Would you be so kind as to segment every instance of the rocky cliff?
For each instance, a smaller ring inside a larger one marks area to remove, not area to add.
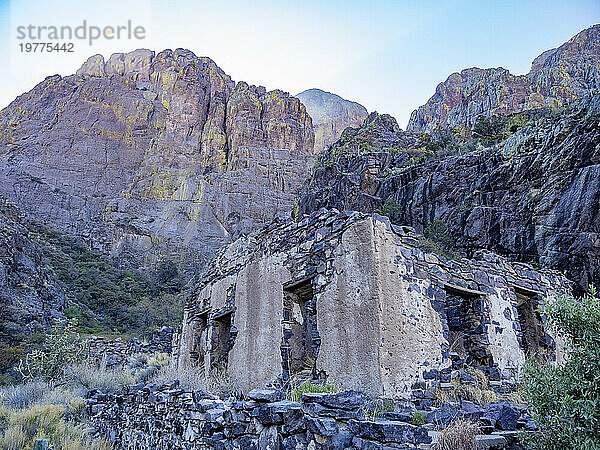
[[[335,94],[317,89],[310,89],[295,95],[301,100],[312,119],[315,133],[315,150],[319,152],[326,149],[330,145],[337,141],[344,130],[348,127],[359,127],[368,114],[366,108],[358,103],[347,100]]]
[[[64,319],[63,311],[67,302],[63,290],[52,271],[43,264],[43,251],[30,239],[27,219],[9,202],[0,198],[0,372],[12,365],[20,355],[22,350],[21,345],[25,339],[33,333],[42,331],[51,325],[54,319]]]
[[[416,132],[431,132],[438,128],[472,127],[480,115],[507,114],[543,107],[557,108],[566,103],[600,89],[600,23],[580,32],[558,48],[545,51],[533,61],[530,72],[525,75],[514,75],[504,68],[470,68],[450,75],[446,81],[439,84],[434,95],[427,102],[412,113],[407,129]]]
[[[73,76],[50,76],[29,92],[20,96],[0,113],[0,193],[14,200],[25,211],[46,225],[82,238],[91,246],[124,262],[141,267],[155,267],[159,261],[174,260],[186,274],[203,265],[216,249],[233,237],[292,209],[294,199],[313,161],[314,138],[311,119],[301,101],[281,91],[266,92],[265,88],[236,83],[208,58],[200,58],[185,49],[155,53],[146,49],[112,56],[106,62],[101,55],[92,56]]]
[[[556,113],[539,111],[514,115],[506,119],[504,132],[493,136],[497,143],[488,147],[482,144],[483,138],[461,138],[458,133],[440,133],[430,136],[401,131],[391,117],[372,114],[359,129],[350,129],[318,160],[310,183],[300,200],[300,213],[307,213],[323,207],[364,211],[381,210],[399,223],[411,225],[421,231],[436,218],[443,220],[448,227],[458,247],[467,254],[485,248],[521,261],[530,262],[564,271],[582,286],[600,281],[600,94],[582,99]]]

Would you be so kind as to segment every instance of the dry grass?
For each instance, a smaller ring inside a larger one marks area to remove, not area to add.
[[[108,450],[113,447],[105,440],[92,440],[86,431],[84,424],[64,420],[66,410],[63,406],[46,404],[41,405],[37,404],[28,409],[12,410],[5,407],[0,409],[0,419],[2,423],[0,434],[0,448],[8,450],[32,450],[35,440],[39,438],[48,438],[55,448],[63,450]]]
[[[450,424],[448,427],[441,431],[437,442],[432,446],[432,450],[477,450],[476,437],[479,433],[479,428],[477,423],[468,420],[458,419]]]
[[[149,381],[159,384],[169,382],[174,380],[178,380],[181,388],[192,390],[205,390],[222,398],[233,397],[241,397],[242,390],[225,371],[219,371],[214,373],[207,377],[202,369],[195,368],[178,369],[171,365],[161,367],[158,371]]]
[[[111,369],[104,367],[99,367],[93,363],[87,362],[80,364],[72,365],[65,370],[65,378],[70,386],[82,387],[86,389],[98,389],[104,391],[115,391],[126,385],[133,384],[137,381],[135,376],[131,371],[124,368],[117,368]]]
[[[497,396],[495,392],[491,390],[488,378],[481,370],[473,368],[466,368],[467,373],[475,379],[475,384],[462,383],[459,379],[452,380],[450,389],[438,389],[436,401],[438,406],[446,402],[459,402],[462,400],[470,401],[481,405],[485,405],[497,401]]]

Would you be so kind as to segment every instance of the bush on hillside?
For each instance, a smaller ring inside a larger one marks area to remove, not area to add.
[[[540,450],[579,449],[600,449],[600,301],[593,287],[588,294],[578,299],[566,295],[550,301],[541,309],[553,331],[566,341],[567,351],[566,363],[559,365],[541,364],[531,360],[526,366],[524,381],[524,397],[535,420],[543,430],[529,441],[531,448]]]
[[[153,329],[164,325],[177,326],[181,318],[182,308],[178,295],[184,288],[176,264],[172,261],[165,261],[159,264],[156,273],[148,275],[135,271],[121,269],[100,252],[91,249],[74,237],[37,225],[31,235],[43,251],[45,260],[63,284],[67,293],[71,298],[72,304],[64,313],[70,318],[77,318],[80,332],[87,334],[103,334],[122,333],[146,335]]]
[[[455,256],[454,253],[455,242],[446,223],[441,218],[435,218],[424,228],[424,236],[420,241],[419,245],[422,250],[426,252],[431,252],[443,256],[448,259],[451,259]]]
[[[393,224],[399,224],[402,219],[403,207],[393,198],[395,197],[389,196],[385,201],[382,208],[376,211],[377,213],[388,217]]]
[[[57,381],[63,377],[65,369],[71,365],[83,360],[86,356],[87,346],[85,341],[81,339],[76,330],[77,326],[77,321],[73,319],[63,323],[57,321],[49,334],[47,334],[44,341],[39,349],[34,350],[21,360],[17,369],[25,381],[40,380],[52,382]]]

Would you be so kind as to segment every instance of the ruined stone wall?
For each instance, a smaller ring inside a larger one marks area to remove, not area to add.
[[[203,391],[188,391],[178,388],[176,383],[164,385],[132,386],[119,393],[109,394],[94,392],[87,399],[87,409],[96,435],[106,437],[114,443],[116,448],[125,450],[144,449],[240,449],[248,450],[269,449],[340,449],[344,448],[363,449],[417,449],[420,444],[432,442],[427,427],[411,425],[412,415],[389,413],[394,420],[365,418],[365,409],[367,398],[358,392],[348,391],[335,394],[303,394],[300,402],[284,400],[281,392],[274,389],[253,390],[245,400],[221,400]]]
[[[222,251],[186,306],[184,323],[174,359],[180,366],[193,365],[194,345],[202,348],[207,373],[214,369],[219,353],[224,347],[216,318],[224,311],[230,311],[227,365],[228,372],[246,390],[263,385],[267,382],[285,383],[292,379],[326,379],[344,386],[356,387],[373,394],[396,396],[408,395],[414,384],[426,378],[448,383],[451,371],[473,365],[486,372],[493,382],[514,384],[525,359],[525,351],[535,349],[551,360],[557,353],[555,342],[540,329],[542,319],[533,312],[527,322],[523,322],[523,301],[533,308],[544,298],[570,289],[570,283],[555,271],[535,271],[528,265],[510,262],[493,254],[481,252],[472,260],[449,260],[424,252],[418,247],[419,237],[410,228],[392,226],[385,217],[324,210],[296,222],[276,221],[258,233],[239,240]],[[202,346],[194,344],[199,335],[193,326],[200,316],[207,329]],[[521,324],[536,331],[522,332]]]
[[[170,327],[163,327],[154,331],[151,337],[148,341],[142,341],[136,337],[126,341],[120,338],[114,339],[110,339],[99,336],[93,336],[89,338],[87,343],[89,356],[107,367],[112,367],[122,365],[127,362],[127,357],[131,355],[143,353],[149,354],[154,353],[171,353],[174,330]]]

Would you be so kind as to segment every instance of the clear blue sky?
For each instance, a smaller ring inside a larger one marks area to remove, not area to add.
[[[393,114],[404,128],[412,110],[424,103],[434,93],[436,85],[451,73],[467,67],[504,67],[517,74],[526,73],[533,58],[545,50],[559,45],[584,28],[600,22],[600,2],[596,0],[544,1],[362,1],[271,0],[198,1],[114,0],[89,2],[65,0],[24,0],[14,1],[0,0],[1,54],[10,57],[0,72],[0,106],[4,107],[16,96],[28,90],[49,74],[72,74],[90,54],[101,53],[107,57],[113,52],[145,47],[157,50],[180,47],[189,48],[198,55],[210,57],[235,79],[296,93],[314,86],[362,103],[369,109]],[[91,45],[76,43],[76,53],[68,55],[20,55],[16,38],[16,26],[29,24],[79,24],[84,19],[101,26],[121,23],[126,17],[147,27],[149,37],[142,42],[122,41],[103,41]]]

